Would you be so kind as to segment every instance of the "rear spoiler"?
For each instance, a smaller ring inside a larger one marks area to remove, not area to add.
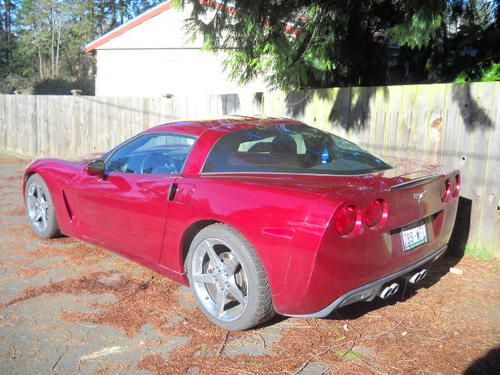
[[[437,179],[441,176],[439,175],[429,175],[431,176],[426,176],[404,182],[390,187],[390,190],[397,190],[406,188],[426,183]]]

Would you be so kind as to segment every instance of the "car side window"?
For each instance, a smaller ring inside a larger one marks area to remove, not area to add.
[[[169,175],[181,173],[186,160],[196,139],[194,137],[177,134],[161,133],[153,133],[140,136],[125,144],[113,153],[106,162],[106,168],[108,172],[115,172],[137,174],[165,174]]]

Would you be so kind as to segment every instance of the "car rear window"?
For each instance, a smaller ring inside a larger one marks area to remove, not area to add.
[[[284,173],[346,175],[370,173],[392,168],[387,163],[351,142],[337,136],[303,124],[288,124],[284,125],[264,126],[236,131],[225,135],[214,145],[207,159],[202,172],[207,173]]]

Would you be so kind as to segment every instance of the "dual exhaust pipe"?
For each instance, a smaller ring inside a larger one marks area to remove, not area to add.
[[[426,269],[423,269],[418,272],[412,275],[411,276],[408,280],[409,283],[413,285],[417,284],[418,283],[426,277],[428,273]]]
[[[393,283],[383,288],[379,294],[379,298],[386,299],[392,296],[398,292],[400,285],[399,283],[393,282]],[[408,275],[405,277],[410,284],[415,285],[425,278],[428,273],[426,269],[423,269],[415,273]]]
[[[391,285],[387,286],[380,292],[379,297],[383,299],[386,299],[396,294],[399,289],[399,284],[397,283],[392,283]]]

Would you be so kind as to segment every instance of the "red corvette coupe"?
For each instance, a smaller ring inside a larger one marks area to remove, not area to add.
[[[356,302],[391,297],[403,283],[417,284],[426,274],[426,267],[445,251],[454,223],[460,189],[459,171],[400,159],[382,160],[344,139],[290,119],[272,118],[233,117],[207,121],[175,122],[151,128],[130,139],[93,161],[72,162],[52,159],[37,160],[27,168],[24,178],[24,193],[28,216],[37,235],[46,239],[63,233],[116,251],[192,288],[200,308],[216,324],[228,330],[248,329],[264,322],[277,313],[290,316],[325,317],[338,308]]]

